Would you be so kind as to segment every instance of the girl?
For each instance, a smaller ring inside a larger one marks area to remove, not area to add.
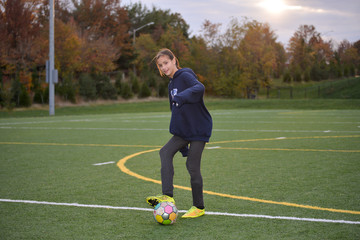
[[[200,169],[202,152],[211,135],[212,127],[212,119],[203,102],[204,88],[203,84],[198,81],[194,72],[188,68],[180,68],[179,61],[169,49],[161,49],[154,58],[156,64],[161,76],[166,75],[170,80],[168,87],[170,107],[172,113],[170,124],[170,132],[174,136],[160,149],[162,190],[162,195],[148,197],[146,200],[151,206],[156,206],[159,202],[168,201],[175,203],[173,196],[173,178],[174,174],[173,159],[175,154],[180,151],[185,158],[187,155],[186,166],[191,178],[191,184],[193,201],[193,205],[188,212],[183,215],[182,218],[194,218],[199,217],[205,214],[205,210],[203,198],[203,182]]]

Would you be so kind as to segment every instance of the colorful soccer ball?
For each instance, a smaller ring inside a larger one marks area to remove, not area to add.
[[[160,202],[160,203],[156,205],[154,210],[153,213],[154,219],[160,224],[166,225],[173,224],[175,223],[178,215],[178,210],[177,208],[173,203],[169,202]]]

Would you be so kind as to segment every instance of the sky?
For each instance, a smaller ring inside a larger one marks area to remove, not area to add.
[[[123,5],[139,2],[139,1],[150,9],[154,6],[163,10],[170,9],[172,13],[179,12],[186,22],[190,27],[190,34],[191,36],[200,34],[201,27],[205,20],[209,20],[212,23],[221,23],[221,31],[225,31],[232,17],[240,20],[244,17],[264,23],[268,23],[277,36],[277,40],[281,42],[286,46],[289,40],[298,29],[300,25],[314,25],[316,30],[325,40],[332,39],[336,45],[345,39],[351,42],[360,40],[360,0],[178,0],[174,1],[170,0],[122,0]]]

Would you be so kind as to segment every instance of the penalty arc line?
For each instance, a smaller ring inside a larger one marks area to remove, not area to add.
[[[346,210],[320,207],[316,206],[299,204],[286,202],[280,202],[271,200],[267,200],[249,197],[232,195],[231,194],[227,194],[204,190],[203,192],[207,194],[212,195],[235,199],[257,202],[287,206],[291,207],[295,207],[308,209],[326,211],[342,213],[355,214],[360,214],[360,211]],[[135,153],[127,156],[121,159],[117,164],[121,171],[129,175],[145,181],[156,183],[161,185],[161,181],[146,177],[138,174],[128,169],[124,164],[130,159],[142,154],[148,153],[161,150],[158,148],[153,149]],[[175,188],[191,191],[191,187],[187,187],[178,185],[174,185],[174,189]]]
[[[254,214],[242,214],[222,212],[216,212],[207,211],[205,215],[225,216],[238,217],[259,218],[270,219],[282,220],[303,221],[312,222],[331,223],[354,224],[360,224],[360,221],[337,220],[329,219],[305,218],[292,217],[282,216],[260,215]],[[20,203],[33,204],[44,205],[67,206],[75,207],[96,208],[110,209],[121,210],[127,210],[146,211],[151,212],[154,210],[149,208],[128,207],[124,207],[104,205],[82,204],[76,203],[72,203],[50,202],[44,201],[22,200],[4,199],[0,199],[0,202],[15,203]],[[184,213],[187,211],[185,210],[179,210],[179,212]]]

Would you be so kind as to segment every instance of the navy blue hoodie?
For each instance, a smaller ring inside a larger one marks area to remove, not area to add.
[[[188,68],[183,68],[176,71],[168,86],[169,94],[170,108],[172,112],[170,126],[170,133],[180,137],[188,141],[203,141],[208,142],[211,135],[212,127],[212,118],[204,104],[203,97],[205,89],[204,85],[197,80],[194,72]]]

